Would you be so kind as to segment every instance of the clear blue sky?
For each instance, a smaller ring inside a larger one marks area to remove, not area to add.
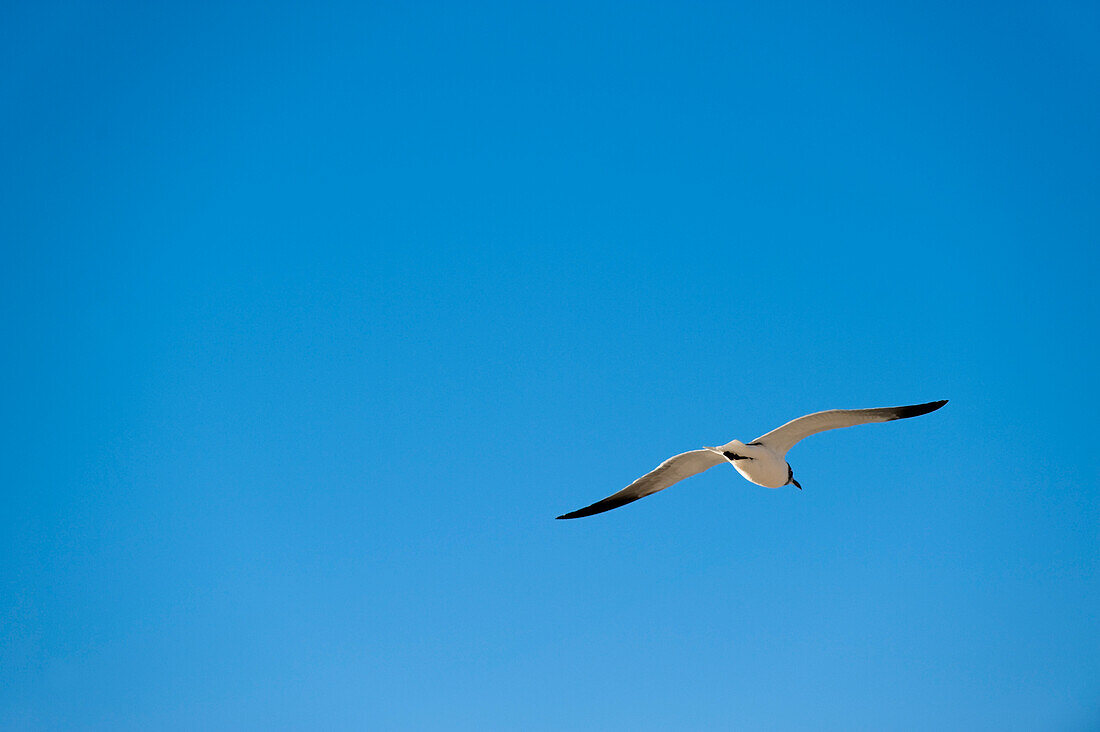
[[[348,4],[9,2],[0,15],[0,306],[2,435],[0,537],[0,728],[25,729],[721,730],[1090,730],[1100,725],[1100,388],[1100,11],[1095,3],[584,2],[352,3]],[[788,455],[804,491],[753,487],[724,466],[615,512],[568,523],[552,519],[621,488],[671,454],[761,433],[807,411],[943,400],[951,404],[928,417],[819,435]]]

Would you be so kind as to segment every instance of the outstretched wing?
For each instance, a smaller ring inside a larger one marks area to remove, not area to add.
[[[654,470],[638,479],[620,491],[587,507],[556,517],[560,519],[570,519],[588,516],[616,508],[664,489],[686,478],[702,472],[727,460],[720,454],[705,449],[692,451],[677,455],[665,461]]]
[[[882,422],[923,415],[938,409],[947,403],[947,399],[923,404],[881,408],[822,411],[798,418],[760,437],[755,441],[767,447],[777,454],[783,456],[795,444],[806,437],[827,430],[876,422]]]

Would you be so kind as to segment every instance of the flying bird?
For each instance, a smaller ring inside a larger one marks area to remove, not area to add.
[[[608,511],[660,491],[678,482],[724,462],[730,463],[744,478],[760,486],[775,488],[792,485],[801,490],[801,485],[793,478],[793,471],[785,457],[792,446],[808,436],[832,429],[920,416],[941,408],[948,400],[942,400],[917,405],[864,409],[838,409],[819,412],[797,418],[749,443],[734,440],[724,445],[686,452],[672,457],[619,492],[581,509],[556,517],[560,519],[580,518]]]

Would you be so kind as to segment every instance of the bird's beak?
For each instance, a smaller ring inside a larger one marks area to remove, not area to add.
[[[800,490],[802,490],[802,488],[798,481],[791,478],[791,482],[794,486]]]

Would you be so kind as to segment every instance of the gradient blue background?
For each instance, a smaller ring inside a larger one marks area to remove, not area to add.
[[[0,726],[4,729],[831,729],[1086,730],[1100,727],[1100,452],[1096,449],[1100,359],[1100,11],[1093,2],[958,3],[347,3],[6,3],[0,19],[0,175],[3,505],[0,518]],[[789,454],[804,491],[758,489],[723,467],[613,513],[565,523],[552,518],[610,494],[676,452],[759,434],[808,411],[941,400],[952,403],[924,418],[823,434]]]

